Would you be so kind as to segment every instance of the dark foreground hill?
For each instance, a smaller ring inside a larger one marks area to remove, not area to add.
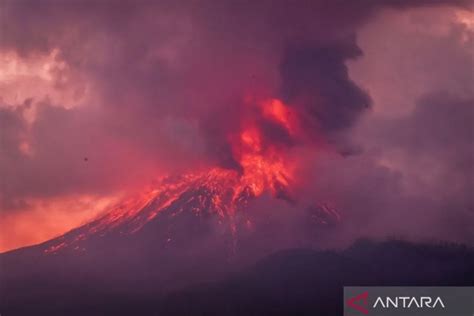
[[[415,244],[399,241],[378,242],[360,241],[349,248],[341,252],[303,249],[296,249],[277,252],[256,263],[226,277],[220,281],[203,283],[169,293],[164,293],[158,288],[148,287],[144,290],[139,281],[127,290],[115,290],[112,284],[108,292],[92,283],[84,282],[82,286],[63,288],[60,296],[55,291],[48,295],[48,285],[51,280],[46,279],[42,280],[45,292],[37,298],[30,296],[28,284],[18,284],[18,288],[9,290],[24,293],[22,300],[3,300],[7,296],[3,291],[0,312],[4,315],[203,315],[318,315],[333,316],[342,315],[342,300],[343,286],[356,285],[470,286],[474,285],[474,250],[464,246],[445,244],[441,245]]]

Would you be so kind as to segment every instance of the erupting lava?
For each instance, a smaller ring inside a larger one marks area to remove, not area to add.
[[[294,135],[297,131],[297,122],[296,117],[284,103],[277,99],[273,99],[260,102],[254,102],[259,117],[242,118],[241,129],[238,134],[229,136],[234,158],[241,166],[240,170],[225,169],[217,167],[201,172],[193,173],[178,177],[171,177],[163,179],[158,188],[123,201],[104,216],[58,238],[45,249],[45,253],[55,253],[66,247],[77,250],[84,250],[80,242],[86,240],[92,236],[101,237],[114,233],[121,235],[128,234],[133,234],[141,230],[146,224],[155,219],[164,218],[168,219],[177,217],[181,214],[190,212],[196,216],[217,215],[218,223],[228,225],[233,235],[236,231],[234,217],[237,212],[244,211],[248,201],[268,191],[276,197],[291,200],[290,185],[293,179],[291,164],[285,160],[282,147],[269,141],[265,137],[265,132],[257,121],[263,119],[275,125],[289,135]],[[166,238],[171,241],[172,236]]]
[[[237,194],[247,188],[250,189],[253,195],[257,196],[263,193],[267,188],[271,190],[274,195],[278,195],[288,190],[290,182],[292,178],[292,169],[290,164],[284,158],[280,148],[270,142],[265,142],[262,131],[254,120],[243,121],[243,126],[242,130],[236,139],[229,139],[232,145],[234,158],[240,165],[243,173],[240,180],[240,186],[236,191]],[[295,130],[294,126],[295,122],[288,107],[283,104],[280,100],[274,99],[258,103],[262,116],[280,126],[287,134],[293,134]]]

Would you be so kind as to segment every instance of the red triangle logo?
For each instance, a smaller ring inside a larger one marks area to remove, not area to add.
[[[364,292],[364,293],[358,295],[351,298],[346,302],[348,306],[364,314],[368,314],[368,308],[367,310],[368,305],[367,301],[368,297],[368,292]]]

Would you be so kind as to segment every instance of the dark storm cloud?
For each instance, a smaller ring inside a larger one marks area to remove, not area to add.
[[[348,70],[345,63],[348,59],[360,56],[362,52],[356,44],[354,37],[340,43],[325,43],[315,44],[311,46],[297,45],[288,48],[281,65],[282,83],[282,93],[289,104],[295,104],[303,108],[303,112],[310,116],[310,124],[324,133],[336,132],[342,129],[351,127],[357,118],[370,105],[369,96],[349,79]]]

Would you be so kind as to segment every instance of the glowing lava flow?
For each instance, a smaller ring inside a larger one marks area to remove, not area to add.
[[[234,234],[235,230],[233,218],[237,211],[244,209],[249,199],[256,197],[268,191],[275,196],[288,198],[289,186],[292,179],[292,170],[281,154],[281,148],[265,140],[264,134],[254,118],[244,118],[242,122],[242,128],[239,134],[229,138],[233,152],[234,158],[241,166],[241,170],[229,170],[216,167],[206,171],[189,174],[176,178],[164,179],[158,188],[123,201],[104,216],[56,239],[54,243],[46,249],[44,253],[55,253],[65,247],[71,246],[72,249],[82,250],[80,242],[94,236],[102,237],[110,233],[127,234],[132,234],[141,230],[147,223],[160,216],[174,217],[183,212],[191,212],[197,216],[208,214],[215,214],[223,222],[227,222]],[[257,107],[260,117],[270,121],[279,126],[289,134],[295,133],[295,119],[289,109],[279,100],[274,99],[257,103]]]
[[[237,140],[231,140],[234,157],[239,163],[243,170],[243,174],[240,181],[242,188],[249,187],[255,196],[262,194],[266,189],[270,189],[275,196],[288,189],[292,176],[292,169],[290,164],[285,160],[280,148],[265,140],[257,123],[252,120],[243,123],[243,128]],[[261,114],[264,118],[273,122],[281,127],[289,134],[294,134],[296,123],[295,118],[289,108],[283,104],[280,100],[272,99],[257,103]]]

